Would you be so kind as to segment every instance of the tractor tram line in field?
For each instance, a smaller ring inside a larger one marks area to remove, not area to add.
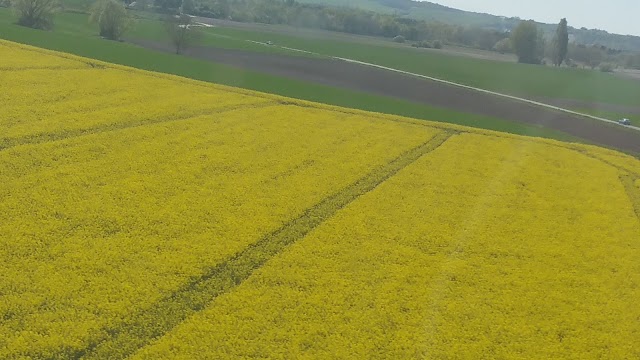
[[[221,114],[247,109],[258,109],[281,105],[275,101],[260,101],[260,102],[238,105],[230,105],[215,109],[205,109],[182,116],[177,116],[161,117],[150,119],[143,119],[126,122],[103,124],[90,128],[71,129],[55,133],[44,133],[32,136],[26,136],[18,138],[10,138],[0,139],[0,151],[6,150],[21,145],[30,145],[47,143],[96,134],[128,129],[157,124],[188,120],[203,116]]]
[[[79,67],[57,66],[48,66],[46,67],[0,67],[0,71],[6,72],[9,71],[33,71],[40,70],[61,71],[68,71],[85,70],[89,67]]]
[[[559,144],[548,144],[552,146],[573,151],[592,159],[596,160],[614,168],[619,172],[619,178],[622,185],[623,185],[629,199],[632,204],[638,220],[640,221],[640,171],[635,171],[615,163],[607,159],[597,155],[585,149],[573,147],[568,145],[557,143]],[[485,136],[499,138],[504,138],[506,137],[498,134],[485,134]],[[536,139],[523,138],[523,141],[527,141],[536,142]],[[474,133],[462,131],[461,133]],[[637,153],[635,157],[637,158]]]
[[[432,297],[436,309],[421,308],[420,292],[397,313],[397,329],[411,335],[425,326],[402,320],[410,308],[429,321],[435,334],[440,316],[457,316],[460,295],[482,310],[504,311],[503,323],[521,321],[519,310],[535,310],[550,316],[577,293],[597,300],[580,304],[604,330],[567,335],[567,351],[588,351],[574,341],[612,343],[621,358],[635,351],[601,335],[616,330],[621,334],[635,332],[637,313],[618,311],[633,303],[634,293],[606,287],[597,295],[590,290],[611,283],[612,275],[591,267],[591,257],[620,270],[616,279],[623,281],[625,271],[632,275],[640,217],[640,167],[637,158],[583,144],[573,144],[322,105],[96,62],[25,47],[28,51],[50,56],[52,66],[76,67],[77,73],[30,69],[5,78],[3,83],[16,85],[6,93],[9,115],[0,120],[6,130],[0,138],[0,147],[8,190],[20,196],[1,204],[11,216],[3,244],[8,249],[7,280],[0,283],[12,298],[0,305],[0,317],[8,321],[0,327],[0,357],[54,359],[166,358],[151,355],[162,346],[183,355],[181,332],[218,311],[222,322],[207,322],[212,340],[246,336],[238,327],[245,315],[229,309],[227,303],[244,304],[234,297],[253,299],[262,289],[245,296],[247,289],[286,270],[305,272],[304,262],[291,261],[293,254],[308,262],[308,279],[344,268],[344,250],[358,254],[349,268],[353,284],[365,285],[359,295],[367,295],[367,282],[357,278],[379,271],[376,282],[386,285],[389,302],[398,294],[419,289],[400,280],[415,277],[386,278],[393,270],[435,266],[433,278],[425,268],[422,280],[434,279],[438,291],[445,283],[450,296]],[[377,320],[394,312],[381,301],[373,312],[377,294],[354,315],[376,321],[350,324],[344,339],[350,349],[366,336],[358,327],[386,332],[390,323]],[[518,333],[533,335],[542,346],[555,345],[555,331],[581,324],[583,316],[574,312],[549,325],[542,315],[535,329],[521,328]],[[488,332],[490,341],[504,337],[461,315],[460,321],[431,339],[477,338],[460,330],[470,326]],[[15,52],[16,57],[4,61],[6,67],[39,65],[29,54]],[[562,258],[581,245],[561,238],[585,238],[582,262]],[[550,308],[527,293],[531,289],[550,294]],[[428,251],[428,258],[405,259],[408,247]],[[293,295],[272,310],[277,316],[297,301]],[[290,282],[304,285],[311,296],[324,282]],[[42,201],[43,213],[21,205],[31,199]],[[499,271],[499,267],[520,264],[525,273]],[[36,225],[29,233],[13,231],[29,221]],[[195,353],[206,354],[206,344],[188,344]],[[502,290],[516,293],[502,301],[492,296]],[[91,86],[75,78],[97,73]],[[340,293],[340,285],[331,280],[326,292]],[[375,239],[374,233],[397,232],[399,236]],[[385,334],[381,341],[413,341],[411,336],[394,339]],[[256,319],[269,319],[269,309],[260,309]],[[484,215],[467,223],[465,212]],[[395,255],[376,263],[386,249]],[[608,233],[600,231],[613,223],[621,226]],[[598,316],[617,315],[612,325]],[[573,217],[569,227],[560,227],[565,216]],[[44,105],[36,111],[28,108],[29,101]],[[312,322],[331,324],[325,314]],[[22,47],[0,41],[0,49]],[[524,300],[530,299],[531,307],[513,307]],[[32,81],[34,86],[20,86],[19,78]],[[287,295],[271,288],[275,299]],[[284,325],[298,332],[295,320]],[[510,226],[501,223],[503,218],[515,219]],[[339,241],[340,250],[324,244]],[[51,86],[59,86],[57,94],[48,94]],[[78,226],[65,232],[65,222]],[[26,91],[39,95],[21,99]],[[505,351],[524,349],[519,343]],[[135,86],[122,86],[135,77]],[[355,304],[347,296],[343,305]],[[598,170],[603,176],[590,178]],[[29,242],[32,237],[46,243]]]
[[[177,291],[142,311],[132,315],[126,322],[117,328],[107,330],[109,337],[93,342],[83,350],[63,350],[49,359],[66,358],[99,359],[112,358],[126,358],[156,339],[162,336],[189,317],[202,310],[217,297],[225,293],[232,291],[272,258],[284,251],[287,247],[300,240],[339,211],[363,195],[373,190],[400,171],[444,144],[449,138],[459,133],[454,130],[438,132],[434,137],[415,148],[409,150],[387,164],[379,168],[337,193],[323,200],[277,230],[265,236],[228,260],[215,266]]]
[[[632,204],[637,218],[640,222],[640,176],[634,176],[627,174],[620,174],[620,180]]]

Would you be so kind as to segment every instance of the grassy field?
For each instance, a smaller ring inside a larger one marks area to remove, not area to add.
[[[406,45],[402,46],[383,39],[281,26],[236,24],[232,28],[224,26],[203,30],[202,44],[208,46],[264,52],[275,52],[301,56],[309,56],[298,52],[291,52],[275,47],[251,43],[245,40],[262,42],[271,41],[277,45],[294,48],[329,56],[337,56],[364,61],[486,89],[524,97],[550,97],[635,106],[640,106],[637,95],[640,91],[640,82],[596,71],[536,66],[483,59],[484,54],[458,56],[442,51],[415,49]],[[129,33],[128,37],[156,40],[166,39],[165,32],[160,22],[148,19],[151,15],[147,13],[137,13],[146,19],[139,19],[134,29]],[[59,14],[58,31],[89,35],[95,33],[86,20],[86,16],[77,14]]]
[[[566,134],[543,128],[524,125],[501,119],[492,118],[427,106],[399,100],[302,82],[243,70],[170,54],[160,53],[123,43],[104,40],[96,36],[96,29],[88,23],[86,15],[59,13],[56,29],[50,32],[44,32],[13,25],[13,17],[8,9],[0,9],[0,38],[37,46],[142,69],[178,75],[205,81],[235,86],[307,100],[377,112],[395,114],[416,118],[434,120],[525,135],[537,136],[576,141],[580,141]],[[138,27],[132,34],[149,32],[149,27],[159,25],[144,21],[138,23]],[[235,40],[231,43],[246,46],[246,42]],[[261,50],[266,47],[260,45],[249,45]]]
[[[219,27],[206,31],[238,39],[261,41],[272,41],[278,45],[300,49],[321,54],[348,58],[368,62],[490,90],[526,97],[551,97],[573,99],[590,102],[596,102],[636,106],[640,106],[637,95],[640,91],[640,82],[601,72],[579,69],[555,68],[473,58],[468,56],[455,56],[450,54],[390,45],[385,45],[368,41],[361,42],[340,40],[339,38],[316,38],[295,36],[295,29],[291,27],[291,34],[225,27]],[[207,45],[216,46],[216,39],[211,37],[206,40]]]
[[[599,109],[595,110],[593,109],[575,108],[575,110],[585,114],[589,114],[607,119],[618,120],[624,118],[628,118],[631,122],[632,125],[636,126],[640,126],[640,116],[633,114],[629,114],[617,112],[608,111]]]
[[[69,359],[382,358],[395,359],[440,358],[562,359],[567,358],[639,358],[640,276],[640,160],[601,148],[340,108],[139,70],[0,40],[0,240],[0,359]]]

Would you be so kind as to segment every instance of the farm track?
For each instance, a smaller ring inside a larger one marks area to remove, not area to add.
[[[442,131],[426,142],[415,148],[409,150],[387,164],[377,169],[338,192],[306,210],[298,217],[288,222],[274,232],[266,235],[239,253],[222,263],[211,268],[176,291],[146,309],[134,314],[117,328],[102,330],[108,335],[91,343],[84,349],[63,349],[49,358],[54,359],[108,359],[125,358],[169,331],[192,315],[202,310],[217,297],[232,290],[241,284],[268,261],[305,236],[340,210],[361,196],[369,192],[423,156],[438,148],[458,132],[452,131]]]
[[[499,97],[471,90],[368,66],[337,60],[257,53],[247,51],[200,47],[194,47],[187,50],[186,55],[204,60],[220,63],[249,70],[335,87],[375,94],[457,111],[471,113],[539,126],[560,131],[596,144],[633,153],[640,154],[640,134],[616,125],[597,122],[578,116],[506,98]],[[128,42],[154,50],[168,52],[173,52],[169,44],[135,39]]]
[[[0,151],[6,150],[21,145],[29,145],[40,144],[58,141],[95,134],[127,129],[132,128],[163,123],[187,120],[200,116],[219,114],[250,108],[262,108],[282,105],[276,101],[260,101],[260,102],[238,105],[227,106],[215,109],[208,109],[200,111],[195,111],[180,117],[171,116],[117,123],[105,124],[89,128],[81,129],[75,129],[54,133],[47,133],[30,136],[16,138],[0,139]]]

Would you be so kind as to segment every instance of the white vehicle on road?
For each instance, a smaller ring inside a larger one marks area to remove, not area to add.
[[[629,119],[625,118],[622,119],[617,122],[622,125],[631,125],[631,123]]]

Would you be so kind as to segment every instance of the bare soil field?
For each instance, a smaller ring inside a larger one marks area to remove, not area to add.
[[[205,47],[194,47],[187,50],[185,55],[254,71],[326,85],[391,97],[429,105],[541,126],[560,131],[593,143],[633,153],[640,154],[640,132],[560,112],[521,102],[397,73],[338,60],[289,56]],[[169,44],[139,40],[131,40],[134,44],[155,50],[170,52],[175,51]]]
[[[589,110],[593,110],[595,111],[599,110],[607,112],[632,115],[640,115],[640,106],[629,106],[614,104],[594,102],[589,102],[572,99],[541,98],[540,98],[534,99],[534,100],[559,107]]]

